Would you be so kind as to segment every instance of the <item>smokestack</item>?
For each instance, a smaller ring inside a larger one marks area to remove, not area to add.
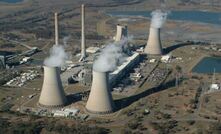
[[[147,44],[144,51],[146,54],[157,55],[162,55],[163,51],[162,53],[162,48],[160,36],[160,28],[158,28],[150,27],[149,36],[147,43]]]
[[[55,23],[55,45],[58,45],[59,44],[59,40],[58,29],[58,15],[55,11],[54,15]]]
[[[121,38],[127,37],[127,26],[117,24],[117,32],[115,37],[115,41],[119,41],[123,39]]]
[[[60,107],[64,106],[67,102],[67,101],[64,90],[63,89],[60,77],[60,68],[58,67],[50,67],[44,66],[44,79],[42,89],[39,100],[39,105],[44,107],[53,108]]]
[[[81,26],[82,24],[81,29],[82,27],[81,32],[81,57],[79,61],[80,61],[80,62],[85,60],[86,56],[85,41],[85,8],[83,4],[81,6]]]
[[[89,113],[96,114],[108,114],[113,112],[115,107],[114,104],[111,93],[111,90],[109,86],[108,73],[109,72],[100,72],[93,70],[93,78],[92,85],[89,97],[86,105],[86,109]]]

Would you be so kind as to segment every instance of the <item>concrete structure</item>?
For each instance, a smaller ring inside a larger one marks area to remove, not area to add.
[[[57,111],[53,111],[54,117],[67,117],[71,114],[70,113],[66,111],[56,110]]]
[[[117,32],[115,37],[115,41],[119,41],[123,39],[125,37],[127,37],[127,26],[121,25],[118,24],[117,27]]]
[[[127,57],[123,63],[117,67],[114,71],[109,73],[109,83],[112,87],[113,86],[123,78],[128,72],[129,71],[136,65],[137,65],[137,64],[140,60],[140,54],[136,52],[133,52],[131,56]],[[85,62],[84,67],[85,72],[84,77],[80,83],[85,86],[90,86],[92,82],[92,63],[86,63]]]
[[[72,116],[72,117],[77,115],[78,112],[79,114],[79,109],[73,108],[64,108],[66,109],[57,110],[53,110],[52,112],[55,118],[56,117],[65,117]]]
[[[155,63],[156,61],[156,59],[150,59],[149,62],[151,63]]]
[[[67,102],[67,101],[64,90],[63,89],[60,77],[60,68],[58,67],[50,67],[44,66],[44,79],[42,89],[39,100],[39,105],[44,107],[53,108],[60,107],[64,106]]]
[[[108,72],[100,72],[93,70],[93,80],[91,89],[89,97],[86,105],[86,109],[89,113],[96,114],[108,114],[114,112],[114,110],[115,106],[112,98],[111,91],[108,79]]]
[[[96,53],[101,49],[98,47],[88,47],[86,50],[87,53],[91,53],[92,54]]]
[[[124,77],[129,71],[130,70],[140,61],[140,54],[136,52],[134,52],[132,56],[131,54],[131,56],[126,58],[125,61],[126,62],[123,62],[119,67],[118,65],[117,69],[110,73],[109,78],[109,83],[113,86],[123,78],[121,77]]]
[[[163,55],[161,58],[161,62],[167,63],[171,62],[172,58],[172,55],[170,54],[166,54],[168,55]]]
[[[155,28],[151,27],[149,33],[149,37],[147,43],[147,44],[144,51],[146,54],[157,55],[161,55],[163,54],[162,49],[160,37],[160,28]]]
[[[90,63],[85,63],[84,66],[84,73],[85,71],[83,78],[80,82],[82,85],[87,86],[91,86],[92,80],[92,69],[93,63],[92,63],[88,62]]]
[[[219,88],[219,84],[211,84],[210,89],[211,90],[219,90],[220,86]]]
[[[79,61],[81,62],[85,60],[86,56],[85,41],[85,9],[83,3],[81,6],[81,25],[82,23],[81,29],[82,27],[81,32],[81,56]]]
[[[59,40],[58,27],[58,14],[56,13],[54,13],[54,17],[55,21],[54,19],[55,23],[54,21],[55,25],[55,45],[58,45],[59,44]]]

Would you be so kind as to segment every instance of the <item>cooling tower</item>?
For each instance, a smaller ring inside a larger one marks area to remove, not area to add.
[[[113,112],[114,110],[114,103],[112,98],[111,91],[110,86],[109,88],[108,73],[106,72],[100,72],[93,70],[93,78],[92,85],[89,97],[86,105],[86,109],[89,113],[96,114],[108,114]]]
[[[81,29],[82,27],[81,32],[81,57],[79,61],[80,61],[80,62],[85,60],[86,56],[85,41],[85,9],[83,3],[81,6],[81,25],[82,23]]]
[[[62,85],[60,77],[60,68],[58,67],[50,67],[44,66],[44,79],[42,89],[39,100],[39,105],[45,107],[53,108],[54,107],[59,107],[64,106],[67,102],[67,101]]]
[[[58,14],[56,13],[54,13],[54,19],[55,23],[54,21],[55,25],[55,45],[58,45],[59,43],[58,39],[59,41],[58,28]]]
[[[153,27],[150,28],[149,37],[147,43],[147,44],[144,51],[146,54],[157,55],[162,55],[163,51],[162,53],[162,49],[160,37],[160,28],[151,28]]]
[[[117,32],[115,37],[115,41],[120,41],[122,38],[127,37],[127,26],[119,25],[118,23],[117,28]]]

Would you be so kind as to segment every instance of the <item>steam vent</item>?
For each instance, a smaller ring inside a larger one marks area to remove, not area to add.
[[[93,70],[93,78],[92,85],[89,97],[86,105],[86,109],[89,113],[96,114],[108,114],[113,112],[115,107],[114,104],[111,93],[111,90],[109,86],[108,75],[110,75],[106,72],[100,72]]]
[[[117,32],[115,37],[115,41],[119,41],[123,39],[125,37],[127,37],[127,26],[122,25],[118,24],[117,27]]]
[[[156,28],[152,27],[150,28],[149,37],[147,43],[147,44],[144,51],[146,54],[155,55],[161,55],[163,54],[162,49],[160,35],[160,28]]]
[[[64,90],[63,89],[60,77],[60,68],[58,67],[50,67],[44,66],[44,79],[42,89],[39,100],[39,105],[44,107],[53,108],[60,107],[64,106],[67,102],[67,101]]]

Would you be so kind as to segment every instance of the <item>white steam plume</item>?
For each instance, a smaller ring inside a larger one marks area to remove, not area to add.
[[[63,44],[66,48],[67,44],[67,43],[70,38],[70,36],[67,36],[63,38]]]
[[[125,38],[121,40],[122,41],[107,44],[107,46],[103,49],[102,49],[101,53],[98,57],[94,62],[93,64],[93,68],[95,71],[102,72],[114,71],[117,67],[119,65],[123,63],[125,58],[127,57],[127,54],[125,53],[125,49],[127,49],[126,45],[127,47],[128,41],[132,38]]]
[[[65,52],[65,48],[64,48],[67,44],[67,39],[68,41],[69,37],[64,37],[63,40],[64,45],[53,45],[53,46],[50,50],[50,56],[45,59],[44,61],[44,65],[51,67],[60,67],[64,65],[66,60],[70,59],[69,58],[68,54]]]
[[[152,16],[151,21],[151,27],[156,28],[161,28],[165,22],[167,18],[167,14],[168,16],[169,12],[164,12],[160,10],[156,10],[152,12],[151,15]]]

